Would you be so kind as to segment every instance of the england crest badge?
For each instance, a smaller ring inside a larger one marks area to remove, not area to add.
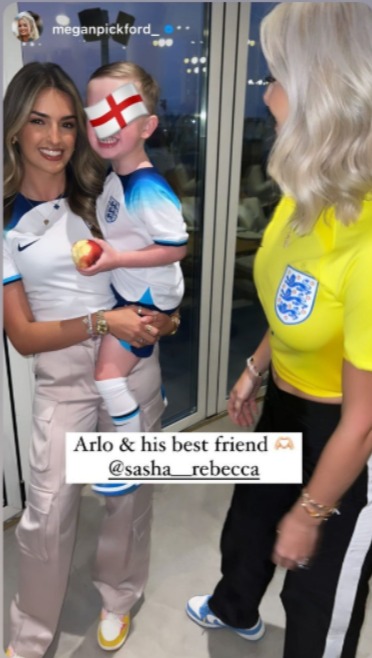
[[[288,265],[279,285],[275,302],[275,307],[277,315],[283,324],[292,325],[302,323],[311,315],[314,305],[318,288],[318,283],[315,278],[296,269]]]
[[[119,211],[120,205],[119,201],[118,201],[112,196],[111,195],[106,206],[104,217],[106,222],[109,223],[113,223],[117,219]]]

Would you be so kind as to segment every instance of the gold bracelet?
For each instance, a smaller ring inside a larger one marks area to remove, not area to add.
[[[174,326],[174,327],[173,331],[169,334],[167,335],[171,336],[175,335],[180,327],[181,321],[180,315],[177,313],[176,313],[169,316]]]
[[[109,333],[109,329],[107,321],[105,318],[104,314],[104,310],[100,310],[96,312],[95,327],[94,335],[105,335]]]
[[[330,506],[321,504],[310,498],[310,496],[304,488],[301,495],[301,506],[312,518],[319,519],[323,521],[328,520],[331,516],[335,514],[339,515],[340,513],[337,506]]]

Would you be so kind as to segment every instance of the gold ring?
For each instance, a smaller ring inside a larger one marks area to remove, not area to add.
[[[153,331],[153,327],[151,325],[147,324],[146,326],[145,324],[145,328],[147,332],[151,335],[152,335]]]

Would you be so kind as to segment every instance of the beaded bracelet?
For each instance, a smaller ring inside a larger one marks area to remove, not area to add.
[[[88,335],[95,338],[101,335],[105,335],[109,333],[109,329],[107,321],[104,315],[104,310],[97,310],[94,314],[88,313],[82,320],[86,328]],[[94,321],[92,320],[94,316]]]
[[[301,506],[312,518],[319,519],[323,521],[328,520],[331,516],[335,514],[339,515],[340,513],[337,506],[330,506],[321,504],[310,498],[310,496],[304,488],[301,495]]]
[[[88,335],[92,337],[94,335],[93,328],[92,315],[93,314],[89,313],[82,320],[86,327],[86,332],[87,330]]]

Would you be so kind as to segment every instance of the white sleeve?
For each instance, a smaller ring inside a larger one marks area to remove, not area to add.
[[[18,270],[12,257],[11,250],[5,233],[3,240],[3,284],[5,285],[13,282],[22,279],[22,277]]]
[[[187,244],[188,240],[188,235],[182,213],[181,203],[167,182],[160,175],[152,179],[150,184],[136,186],[132,201],[136,213],[144,223],[149,234],[155,244],[170,246],[181,246]]]

